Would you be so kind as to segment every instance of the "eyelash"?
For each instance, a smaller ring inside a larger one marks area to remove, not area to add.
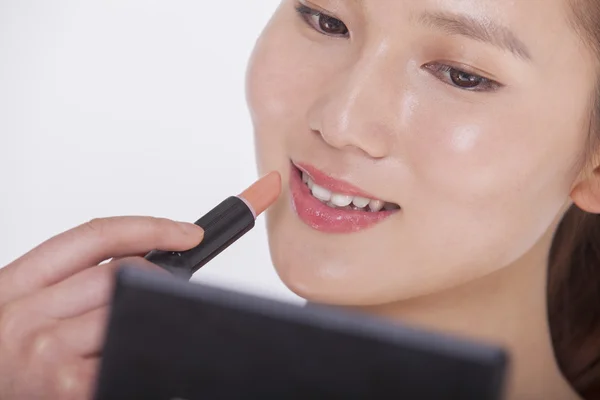
[[[437,78],[443,82],[453,87],[463,91],[484,92],[493,92],[503,87],[503,85],[495,81],[477,74],[468,72],[461,69],[450,66],[450,65],[435,62],[424,65],[424,68],[427,70]],[[471,87],[464,87],[455,82],[455,79],[457,74],[470,79],[474,79],[478,81],[478,85]]]
[[[332,16],[326,14],[319,11],[306,6],[306,5],[299,3],[296,7],[296,11],[305,22],[312,28],[318,32],[324,35],[335,37],[349,37],[349,31],[345,24],[340,20]],[[326,32],[319,26],[323,23],[322,19],[331,23],[331,22],[342,25],[340,27],[345,31],[341,34],[334,34]]]
[[[463,91],[482,92],[494,92],[504,85],[482,76],[459,69],[446,64],[438,63],[430,63],[423,66],[440,81],[453,87]],[[309,7],[303,4],[297,3],[296,10],[300,17],[314,30],[324,35],[334,37],[349,37],[348,29],[342,21],[336,18]],[[345,32],[342,34],[332,34],[324,31],[321,26],[322,23],[321,18],[327,19],[326,21],[340,24]],[[479,83],[475,86],[471,87],[464,87],[455,82],[456,76],[469,79],[474,79]]]

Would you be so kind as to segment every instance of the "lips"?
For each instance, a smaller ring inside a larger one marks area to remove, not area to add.
[[[351,184],[333,178],[313,167],[305,164],[296,165],[292,164],[290,180],[290,186],[293,208],[300,219],[306,224],[312,228],[325,233],[348,233],[357,232],[368,228],[392,216],[401,209],[398,205],[380,200]]]

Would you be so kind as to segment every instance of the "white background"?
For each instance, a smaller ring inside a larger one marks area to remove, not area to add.
[[[0,265],[4,265],[49,237],[95,217],[119,215],[153,215],[192,222],[227,196],[238,193],[256,179],[251,125],[245,102],[244,83],[247,60],[257,37],[280,0],[237,0],[217,1],[195,0],[0,0]],[[201,270],[194,279],[211,284],[290,301],[298,300],[281,284],[271,266],[262,218],[255,229]]]

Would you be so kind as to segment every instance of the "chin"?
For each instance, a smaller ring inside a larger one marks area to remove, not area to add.
[[[354,237],[332,237],[317,231],[301,222],[285,206],[288,199],[281,199],[281,203],[276,205],[267,215],[267,222],[270,252],[272,262],[279,277],[286,287],[300,297],[310,302],[338,306],[351,306],[360,307],[387,304],[411,298],[422,294],[431,285],[419,284],[410,273],[402,273],[402,261],[391,265],[379,263],[373,259],[373,255],[351,244],[346,244],[348,240],[370,243],[367,234],[358,234]],[[395,276],[386,271],[390,268],[395,270]],[[405,279],[397,279],[401,275],[405,275]]]

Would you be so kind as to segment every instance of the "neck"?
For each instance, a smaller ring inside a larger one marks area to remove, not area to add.
[[[558,370],[552,346],[547,315],[547,259],[552,241],[552,229],[530,252],[513,264],[493,274],[445,292],[407,301],[365,308],[360,311],[402,321],[430,330],[448,333],[463,337],[501,345],[510,352],[511,366],[508,381],[508,398],[524,398],[565,399],[576,398]]]

